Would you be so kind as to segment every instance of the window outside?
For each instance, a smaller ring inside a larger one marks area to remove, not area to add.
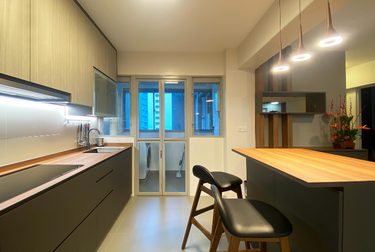
[[[194,83],[194,136],[220,136],[220,87],[219,83]]]

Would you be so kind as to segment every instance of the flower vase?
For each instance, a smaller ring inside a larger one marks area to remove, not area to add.
[[[354,149],[355,147],[355,143],[352,141],[343,141],[345,142],[337,143],[333,143],[333,148],[336,149]]]

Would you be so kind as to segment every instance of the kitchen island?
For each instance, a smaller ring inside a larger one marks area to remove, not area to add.
[[[294,230],[290,238],[291,251],[298,252],[308,252],[312,251],[327,252],[375,251],[373,240],[375,233],[375,163],[366,161],[319,152],[311,150],[292,148],[265,148],[263,149],[233,149],[234,152],[246,157],[247,175],[247,198],[262,200],[276,207],[286,215],[293,225]],[[276,247],[269,246],[268,251],[278,251]]]

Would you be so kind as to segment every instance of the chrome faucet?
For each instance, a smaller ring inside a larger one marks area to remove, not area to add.
[[[93,129],[94,130],[97,131],[99,135],[101,134],[99,130],[97,128],[93,128],[91,129],[87,132],[86,141],[86,149],[89,150],[91,146],[90,143],[89,139],[90,133]]]

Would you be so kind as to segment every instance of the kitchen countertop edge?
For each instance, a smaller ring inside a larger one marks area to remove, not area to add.
[[[123,147],[125,148],[109,153],[84,153],[87,149],[79,148],[58,153],[18,163],[9,165],[13,169],[6,169],[9,166],[4,166],[0,168],[5,168],[5,173],[0,172],[0,176],[6,175],[26,169],[36,165],[45,164],[57,164],[61,165],[70,164],[83,165],[73,171],[72,171],[25,192],[5,201],[0,203],[0,216],[21,205],[30,200],[62,183],[66,180],[75,176],[86,170],[91,168],[100,163],[132,147],[133,143],[111,143],[109,144],[105,144],[105,147]]]

